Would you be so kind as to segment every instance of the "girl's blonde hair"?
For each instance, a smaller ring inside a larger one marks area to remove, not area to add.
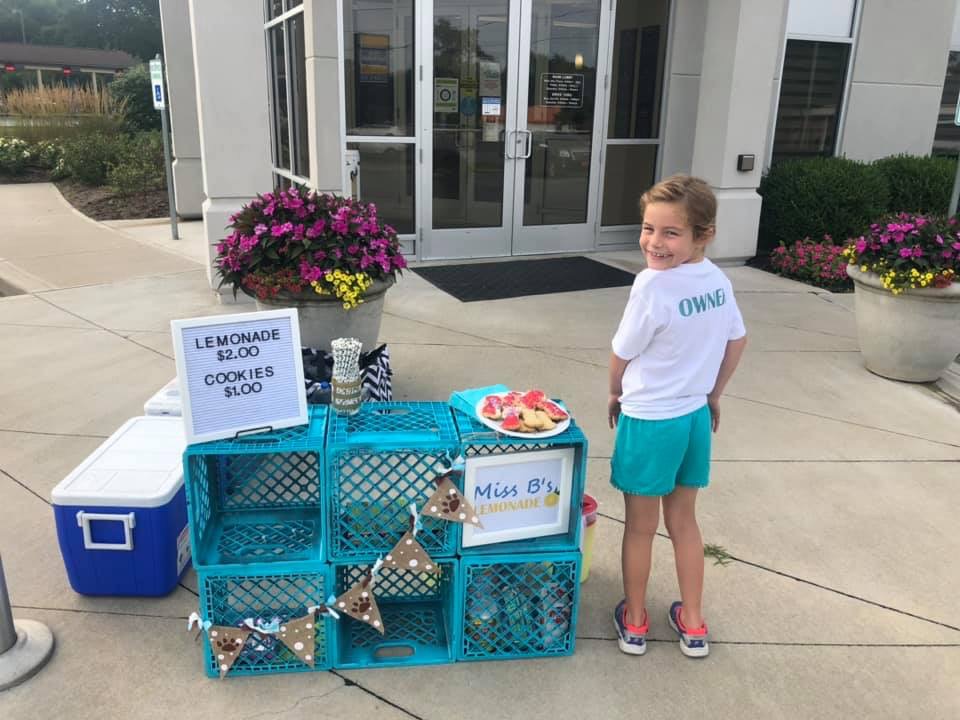
[[[699,238],[716,229],[717,198],[708,183],[699,178],[683,174],[676,174],[659,182],[644,193],[641,197],[639,203],[642,216],[648,205],[659,202],[670,203],[680,203],[684,208],[688,224],[693,228],[695,238]]]

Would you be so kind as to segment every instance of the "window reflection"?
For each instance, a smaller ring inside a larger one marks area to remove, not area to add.
[[[658,2],[619,3],[617,11],[611,75],[611,111],[609,117],[608,138],[657,138],[659,132],[667,38],[668,1],[662,0]]]
[[[413,0],[399,0],[386,4],[380,0],[344,0],[344,64],[346,99],[346,126],[348,135],[414,136],[414,25]]]
[[[843,96],[850,48],[850,44],[789,39],[786,45],[772,157],[773,162],[786,158],[797,157],[830,156],[834,154],[840,112]]]
[[[500,227],[503,223],[504,164],[506,104],[505,92],[509,82],[508,33],[508,0],[473,2],[461,0],[435,0],[434,8],[433,184],[433,228],[440,229],[471,227]]]
[[[411,234],[416,232],[415,203],[414,144],[367,143],[348,143],[348,149],[358,150],[360,154],[360,200],[376,203],[379,218],[391,225],[401,234]]]
[[[536,0],[534,4],[531,37],[527,121],[531,134],[528,160],[525,170],[523,221],[525,226],[582,223],[587,219],[599,28],[600,3],[596,0],[585,0],[578,2],[552,2],[548,0]]]

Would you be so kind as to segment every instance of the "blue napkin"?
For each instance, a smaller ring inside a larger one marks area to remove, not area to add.
[[[485,387],[461,390],[453,392],[450,397],[448,402],[454,409],[473,417],[476,416],[476,405],[488,395],[509,392],[509,387],[500,384]]]

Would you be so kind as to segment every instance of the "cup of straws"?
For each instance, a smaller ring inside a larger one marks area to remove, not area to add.
[[[333,340],[331,344],[334,364],[332,374],[331,405],[334,411],[341,415],[354,415],[360,410],[362,399],[362,386],[359,362],[362,344],[357,338],[339,338]]]

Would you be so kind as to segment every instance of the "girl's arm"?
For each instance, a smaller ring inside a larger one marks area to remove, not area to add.
[[[609,368],[608,422],[611,429],[615,427],[620,414],[620,404],[619,399],[622,393],[622,378],[629,361],[621,358],[614,353],[611,353]]]
[[[728,382],[734,373],[740,361],[747,343],[747,338],[745,336],[735,340],[728,341],[725,352],[718,374],[714,388],[708,396],[708,404],[711,412],[713,432],[717,432],[719,426],[720,412],[719,400]]]

